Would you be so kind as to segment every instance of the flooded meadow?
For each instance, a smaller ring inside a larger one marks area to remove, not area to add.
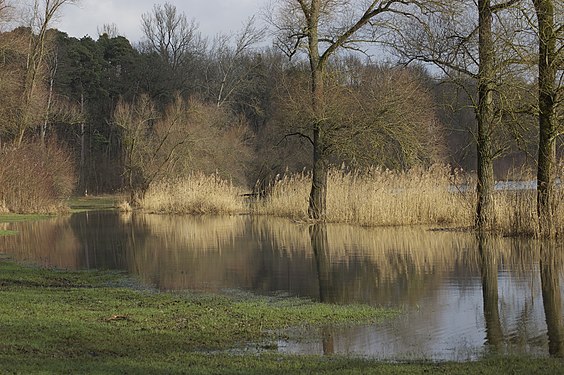
[[[524,239],[489,236],[479,237],[470,232],[437,230],[421,227],[367,228],[337,224],[311,225],[268,217],[244,215],[226,216],[184,216],[101,211],[80,213],[41,221],[4,224],[2,229],[18,231],[16,235],[0,237],[0,252],[22,262],[67,269],[96,269],[125,271],[137,278],[147,287],[165,291],[193,290],[216,293],[246,292],[255,294],[299,297],[332,304],[363,304],[401,309],[399,316],[385,322],[368,326],[338,327],[327,326],[312,332],[293,334],[278,342],[278,352],[298,354],[338,354],[390,360],[417,359],[466,361],[480,358],[491,352],[520,354],[564,356],[563,293],[564,245]]]

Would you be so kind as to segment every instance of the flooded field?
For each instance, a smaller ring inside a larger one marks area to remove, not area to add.
[[[564,331],[562,315],[563,245],[529,240],[492,237],[478,238],[472,233],[429,230],[425,228],[365,228],[340,225],[304,225],[281,219],[245,216],[202,217],[132,214],[105,211],[84,213],[42,221],[8,224],[3,229],[19,231],[17,235],[0,238],[0,251],[18,260],[46,266],[70,269],[111,269],[128,271],[148,286],[162,290],[198,290],[210,292],[241,290],[258,294],[296,296],[333,304],[362,304],[398,308],[404,312],[397,318],[379,325],[356,327],[329,327],[277,343],[279,350],[286,353],[325,354],[335,353],[376,358],[401,359],[465,360],[478,358],[491,351],[564,356]]]

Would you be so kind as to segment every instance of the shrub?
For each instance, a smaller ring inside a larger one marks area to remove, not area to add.
[[[0,165],[0,205],[11,212],[22,213],[53,213],[65,209],[62,200],[69,197],[75,188],[76,178],[74,165],[70,154],[53,141],[44,146],[37,143],[28,143],[16,148],[6,147],[0,151],[0,157],[2,161]]]

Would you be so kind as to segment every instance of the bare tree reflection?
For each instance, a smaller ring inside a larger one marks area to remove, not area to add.
[[[331,294],[330,292],[332,288],[331,265],[328,242],[327,228],[326,224],[321,223],[317,223],[310,227],[310,234],[312,247],[316,265],[319,284],[319,296],[320,302],[331,302],[330,298]],[[322,327],[322,342],[324,355],[329,355],[334,354],[335,350],[334,345],[334,336],[330,327]]]
[[[562,303],[560,285],[560,274],[562,263],[562,249],[556,249],[556,245],[551,242],[543,242],[541,246],[540,270],[542,294],[549,340],[549,351],[550,355],[561,358],[564,357],[564,327],[562,311]]]
[[[478,241],[480,261],[483,301],[483,306],[486,329],[486,342],[489,347],[494,350],[499,350],[503,343],[503,332],[501,327],[498,304],[498,262],[499,258],[497,249],[493,245],[493,241],[487,234],[478,233]]]

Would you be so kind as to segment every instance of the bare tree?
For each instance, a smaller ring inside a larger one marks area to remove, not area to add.
[[[326,156],[333,162],[345,162],[348,166],[363,167],[377,164],[384,167],[404,169],[423,164],[431,164],[438,161],[443,154],[440,146],[443,142],[441,126],[437,118],[433,97],[424,81],[424,72],[412,67],[396,67],[366,63],[355,58],[349,57],[344,59],[335,59],[329,67],[331,74],[324,79],[324,112],[326,116],[323,130],[327,138],[326,147]],[[297,72],[295,67],[285,78],[280,80],[276,105],[277,111],[269,131],[277,133],[279,138],[288,146],[289,137],[295,135],[312,143],[310,124],[316,119],[310,103],[311,93],[307,79],[308,73],[304,68]]]
[[[97,29],[98,35],[102,35],[106,34],[110,39],[113,38],[120,36],[120,34],[118,26],[114,23],[109,24],[105,23],[102,27],[98,27]]]
[[[313,117],[309,124],[312,134],[311,139],[313,147],[313,177],[308,210],[310,218],[317,220],[325,220],[328,165],[328,157],[331,139],[326,130],[329,119],[325,104],[325,82],[330,59],[339,51],[344,49],[361,50],[363,42],[379,40],[387,28],[383,27],[389,22],[392,15],[409,16],[415,7],[421,7],[430,2],[387,0],[366,1],[336,0],[286,0],[278,2],[268,13],[268,19],[277,31],[277,45],[290,57],[301,51],[305,52],[309,60],[310,78],[310,101]]]
[[[4,26],[2,24],[10,20],[12,15],[12,12],[13,8],[9,0],[0,0],[0,26]]]
[[[506,10],[522,0],[495,1],[487,0],[470,1],[466,0],[457,0],[436,12],[421,15],[413,26],[397,34],[400,38],[391,43],[407,61],[417,60],[433,64],[457,82],[466,82],[467,77],[474,81],[477,88],[477,96],[472,92],[466,84],[462,84],[473,102],[477,125],[475,137],[477,152],[477,204],[475,224],[478,229],[489,229],[493,228],[494,190],[494,160],[503,153],[504,148],[500,143],[496,133],[500,127],[503,111],[499,110],[498,104],[503,102],[503,94],[500,90],[501,76],[507,66],[507,55],[499,49],[496,43],[500,32],[497,21],[502,11]]]
[[[165,62],[167,62],[173,71],[184,65],[192,52],[202,49],[203,41],[199,32],[197,23],[193,20],[189,21],[184,13],[179,13],[174,5],[167,2],[163,5],[155,4],[151,13],[142,14],[142,28],[146,39],[143,44],[151,51],[158,53]]]
[[[37,88],[43,81],[43,76],[45,69],[45,60],[49,46],[48,31],[51,24],[63,6],[77,2],[77,0],[34,0],[33,5],[33,11],[28,25],[30,29],[27,57],[22,97],[21,111],[17,121],[17,135],[15,140],[17,145],[21,145],[26,130],[33,125],[33,104]]]
[[[216,38],[210,52],[213,62],[209,67],[206,77],[208,81],[208,87],[214,87],[212,94],[218,107],[229,101],[236,93],[250,83],[248,81],[249,69],[252,69],[252,65],[247,64],[243,61],[248,54],[252,51],[253,47],[263,39],[265,30],[261,28],[256,28],[254,17],[251,17],[244,25],[242,29],[235,35],[220,34]],[[211,68],[215,72],[209,72]],[[217,81],[214,85],[212,81]]]
[[[156,110],[155,103],[144,93],[132,104],[121,100],[114,113],[114,124],[120,129],[123,143],[124,167],[124,176],[131,195],[131,203],[137,204],[152,183],[162,179],[177,178],[196,171],[207,173],[219,173],[222,177],[240,180],[243,174],[242,165],[249,159],[247,147],[244,143],[246,126],[232,122],[226,112],[212,104],[207,105],[195,100],[185,100],[177,94],[174,101],[166,107],[162,113]]]

